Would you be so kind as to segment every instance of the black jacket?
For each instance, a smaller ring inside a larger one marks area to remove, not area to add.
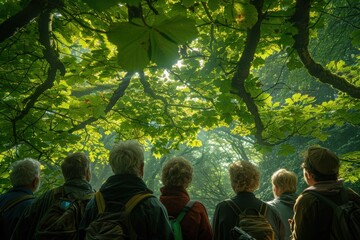
[[[230,231],[238,222],[238,216],[225,201],[224,201],[217,204],[214,215],[212,229],[213,227],[213,240],[220,240],[231,239]],[[262,202],[260,199],[256,198],[254,194],[250,192],[239,192],[235,197],[231,198],[240,208],[242,211],[248,208],[260,209]],[[268,209],[265,216],[269,222],[272,226],[275,233],[275,239],[279,240],[283,240],[285,236],[285,230],[280,218],[276,210],[268,204]]]
[[[156,197],[151,197],[143,200],[133,209],[130,215],[131,222],[138,239],[160,239],[162,240],[173,239],[173,235],[169,221],[166,209]],[[128,174],[120,174],[109,177],[107,180],[101,187],[100,191],[104,197],[105,203],[114,202],[114,204],[108,209],[116,211],[120,211],[121,207],[133,196],[141,192],[151,192],[142,179],[134,175]],[[95,199],[93,197],[88,204],[82,221],[80,225],[81,232],[85,230],[91,222],[97,217],[98,211]],[[115,206],[118,202],[120,207]]]

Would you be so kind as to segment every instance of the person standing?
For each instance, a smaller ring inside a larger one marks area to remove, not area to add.
[[[109,161],[111,167],[114,174],[108,178],[99,190],[105,202],[106,211],[115,213],[122,211],[124,205],[136,195],[141,194],[152,193],[143,180],[144,170],[144,147],[134,140],[122,141],[115,145],[110,152]],[[156,197],[148,197],[139,202],[132,210],[129,217],[130,221],[130,226],[135,232],[137,239],[163,239],[161,240],[173,239],[173,235],[169,221],[166,209]],[[85,232],[82,236],[86,236],[86,229],[96,218],[99,212],[96,200],[93,198],[88,204],[86,209],[80,226],[81,232]],[[94,234],[98,234],[96,231]]]
[[[326,148],[319,146],[311,146],[305,153],[304,161],[302,164],[304,179],[309,187],[304,190],[297,199],[294,208],[294,216],[291,222],[292,240],[330,240],[332,222],[334,215],[332,208],[325,203],[321,201],[318,197],[311,193],[312,190],[325,197],[337,204],[341,204],[342,191],[346,192],[349,200],[353,201],[360,206],[360,196],[352,190],[348,188],[345,188],[343,182],[338,179],[340,165],[340,161],[334,152]]]
[[[268,202],[268,204],[274,207],[278,211],[285,228],[285,238],[286,240],[290,239],[291,235],[290,227],[289,223],[289,219],[292,219],[294,214],[293,207],[298,196],[296,193],[297,185],[297,177],[295,173],[284,169],[279,169],[278,171],[274,172],[271,178],[272,186],[273,193],[275,198],[271,201]]]
[[[19,219],[23,213],[26,208],[33,202],[34,196],[34,192],[37,191],[40,185],[40,167],[41,165],[39,161],[29,158],[25,158],[25,159],[14,162],[11,168],[10,176],[10,180],[13,187],[9,191],[5,193],[0,196],[0,208],[1,228],[0,233],[1,239],[7,240],[11,238],[12,233]]]
[[[238,208],[242,211],[246,209],[255,209],[260,213],[264,205],[266,209],[264,215],[268,221],[270,223],[275,234],[275,239],[280,240],[284,239],[285,231],[284,226],[277,211],[275,209],[259,199],[255,196],[254,191],[258,188],[259,184],[260,173],[256,166],[247,161],[238,161],[231,164],[229,169],[231,185],[233,190],[236,194],[231,200],[236,204]],[[239,216],[225,200],[217,204],[213,219],[213,239],[218,240],[231,239],[230,234],[231,229],[239,224]]]
[[[61,186],[55,189],[48,190],[33,202],[21,217],[16,227],[11,239],[15,240],[36,239],[37,230],[42,219],[50,208],[54,205],[57,200],[54,196],[58,189],[62,190],[64,196],[70,196],[76,199],[81,199],[93,194],[94,190],[90,184],[91,176],[90,162],[88,158],[84,153],[77,152],[67,156],[63,161],[61,165],[61,168],[65,183]]]
[[[193,170],[191,163],[186,159],[182,157],[175,157],[168,161],[164,166],[162,170],[162,183],[165,185],[160,189],[161,193],[160,200],[166,208],[170,217],[176,218],[184,207],[185,207],[190,200],[190,197],[186,189],[190,186],[192,180]],[[206,209],[202,203],[194,200],[192,205],[180,223],[183,240],[212,240],[212,235],[211,226],[209,222],[208,215]]]

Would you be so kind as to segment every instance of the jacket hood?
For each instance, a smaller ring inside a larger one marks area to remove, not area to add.
[[[298,194],[294,193],[283,193],[279,198],[280,202],[281,202],[285,205],[291,208],[293,208],[294,205],[298,196]]]

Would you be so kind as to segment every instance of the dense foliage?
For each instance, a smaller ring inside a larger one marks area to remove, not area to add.
[[[343,160],[342,175],[349,182],[358,183],[360,174],[360,72],[359,68],[360,26],[360,3],[356,0],[330,0],[326,1],[294,0],[202,0],[108,0],[0,0],[0,177],[2,188],[10,186],[7,179],[10,163],[20,158],[33,157],[42,161],[47,184],[54,184],[60,180],[58,162],[70,151],[86,151],[94,162],[95,178],[102,182],[106,166],[102,165],[114,140],[136,138],[149,147],[148,162],[160,163],[151,172],[150,184],[173,149],[189,146],[195,150],[203,147],[204,141],[198,133],[218,128],[226,130],[221,137],[214,138],[217,143],[229,137],[239,138],[246,150],[256,153],[247,159],[258,161],[268,175],[282,165],[296,170],[300,152],[310,144],[322,144],[338,152]],[[225,156],[215,163],[209,158],[191,158],[210,174],[205,176],[219,179],[215,172],[226,169],[227,159],[246,158],[245,154],[234,156]],[[230,149],[230,145],[232,141],[224,141]],[[228,194],[226,189],[221,196]]]

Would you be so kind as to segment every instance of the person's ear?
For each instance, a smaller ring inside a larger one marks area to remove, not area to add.
[[[90,167],[88,169],[87,167],[86,174],[86,181],[90,182],[92,177],[92,175]]]
[[[34,192],[38,190],[40,183],[40,177],[38,176],[37,175],[31,183],[31,190]]]
[[[142,163],[140,167],[140,177],[143,178],[144,174],[144,163]]]

